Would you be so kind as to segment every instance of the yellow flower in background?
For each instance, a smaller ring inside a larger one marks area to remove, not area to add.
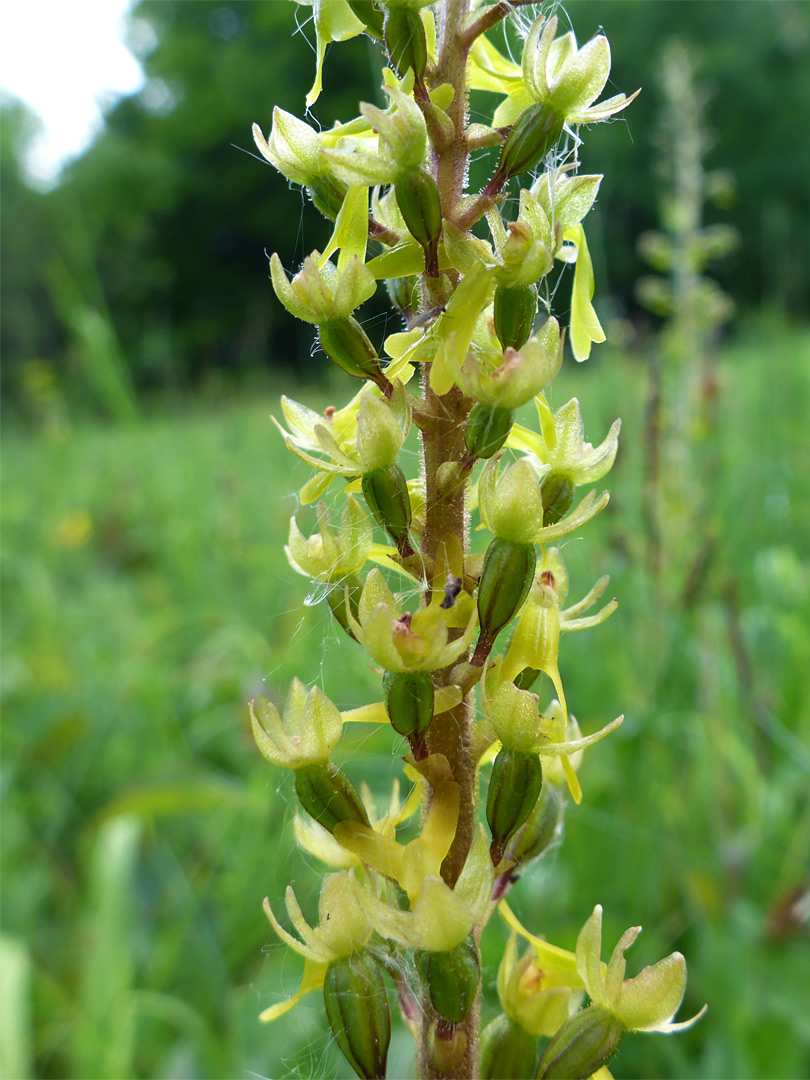
[[[82,547],[90,540],[92,533],[92,520],[86,510],[75,510],[61,519],[56,528],[56,540],[59,546],[68,550]]]

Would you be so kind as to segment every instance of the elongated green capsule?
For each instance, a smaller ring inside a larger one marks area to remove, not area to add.
[[[574,493],[574,486],[568,478],[559,473],[551,472],[541,482],[541,494],[543,505],[543,525],[551,525],[557,523],[567,512],[573,503]]]
[[[376,350],[359,324],[352,316],[344,319],[333,319],[319,326],[319,335],[321,347],[336,364],[353,377],[373,380],[377,382],[384,380]]]
[[[303,809],[320,824],[331,833],[339,822],[349,821],[369,825],[368,816],[360,798],[347,776],[332,761],[325,764],[311,764],[295,770],[295,789]]]
[[[362,480],[362,489],[368,506],[378,523],[388,532],[399,548],[408,544],[408,533],[411,523],[411,506],[406,481],[401,469],[396,464],[384,469],[376,469],[364,474]]]
[[[533,1080],[537,1055],[537,1038],[502,1014],[490,1023],[484,1030],[481,1037],[481,1080]]]
[[[533,284],[523,286],[497,286],[494,296],[494,323],[496,335],[504,349],[511,347],[519,351],[530,337],[537,310],[537,290]]]
[[[494,866],[500,862],[508,842],[529,817],[536,804],[541,791],[543,778],[542,767],[538,755],[525,751],[502,747],[494,762],[488,790],[486,813],[492,837],[491,856]]]
[[[433,717],[434,701],[434,687],[430,673],[426,672],[394,673],[386,672],[383,678],[383,684],[385,707],[394,730],[406,737],[423,735],[427,730]]]
[[[394,194],[406,225],[411,234],[425,248],[426,258],[426,272],[432,276],[438,276],[438,244],[442,228],[442,212],[440,196],[435,180],[422,167],[413,171],[405,173],[398,177],[394,185]]]
[[[352,575],[348,580],[344,580],[328,589],[326,596],[327,603],[333,615],[344,630],[354,639],[355,636],[348,619],[347,610],[347,592],[348,594],[348,608],[357,620],[359,599],[362,591],[363,584],[357,575]]]
[[[373,0],[347,0],[352,13],[366,26],[366,33],[378,40],[382,40],[384,16],[383,12]]]
[[[367,1080],[382,1080],[386,1074],[386,1062],[391,1032],[390,1011],[386,987],[379,967],[367,954],[356,952],[349,956],[333,961],[325,972],[324,997],[327,1016],[338,1046],[358,1076]]]
[[[514,419],[514,411],[477,402],[470,411],[465,432],[466,447],[469,457],[483,459],[492,457],[504,444],[511,430]]]
[[[454,1023],[460,1023],[467,1015],[475,999],[480,981],[480,958],[471,934],[455,948],[441,952],[417,950],[415,954],[416,966],[425,989],[436,1012],[441,1016]]]
[[[519,116],[503,146],[499,163],[495,175],[500,181],[501,185],[513,176],[531,169],[555,146],[561,134],[565,118],[545,104],[536,103]]]
[[[505,857],[519,866],[524,865],[543,854],[550,846],[557,835],[563,817],[563,802],[551,784],[544,784],[536,804],[525,823],[517,832],[506,848]]]
[[[347,190],[347,186],[335,178],[327,175],[322,175],[308,185],[308,190],[313,203],[318,210],[328,219],[334,221],[342,206]]]
[[[423,23],[419,13],[403,3],[398,3],[394,0],[390,0],[386,5],[383,31],[387,53],[392,66],[402,79],[409,69],[413,69],[416,81],[423,82],[428,56],[426,37]]]
[[[477,666],[483,664],[497,635],[510,621],[520,609],[531,587],[536,567],[536,552],[533,544],[521,543],[496,538],[490,544],[485,554],[478,590],[478,608],[480,628],[479,639],[471,663]]]
[[[573,1016],[563,1025],[546,1046],[540,1060],[537,1074],[538,1080],[586,1080],[612,1059],[618,1049],[625,1032],[621,1022],[597,1005],[590,1005]]]

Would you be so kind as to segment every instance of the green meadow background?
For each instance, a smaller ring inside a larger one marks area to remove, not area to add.
[[[296,990],[303,962],[277,941],[260,908],[265,895],[280,913],[288,882],[314,920],[321,868],[294,844],[292,777],[262,760],[249,735],[246,702],[260,690],[280,701],[293,675],[320,684],[342,709],[378,699],[380,681],[282,552],[307,468],[290,458],[272,421],[282,392],[317,408],[346,401],[356,384],[314,356],[307,328],[288,326],[266,280],[265,246],[291,266],[318,241],[320,225],[280,179],[237,151],[253,118],[268,128],[273,101],[301,114],[312,58],[284,3],[144,2],[135,7],[133,26],[152,90],[111,108],[104,133],[48,193],[31,186],[22,161],[32,122],[17,103],[4,107],[4,388],[2,449],[2,893],[0,1074],[14,1078],[346,1077],[315,993],[271,1028],[257,1024],[258,1011]],[[588,439],[600,441],[617,414],[624,420],[609,509],[565,548],[575,600],[604,572],[621,606],[603,627],[564,638],[560,663],[571,708],[587,731],[624,712],[625,725],[584,759],[582,805],[567,807],[564,843],[521,878],[509,901],[528,927],[569,948],[596,901],[604,905],[606,947],[633,923],[646,931],[628,956],[631,974],[677,947],[690,963],[683,1017],[710,1005],[698,1026],[678,1037],[628,1037],[614,1065],[616,1077],[791,1078],[810,1074],[810,487],[807,196],[802,182],[778,147],[800,105],[809,101],[810,20],[801,4],[572,3],[568,9],[582,41],[602,23],[614,44],[614,78],[619,88],[650,87],[640,120],[595,131],[586,168],[617,172],[594,221],[597,298],[610,339],[582,366],[567,356],[551,404],[580,398]],[[711,343],[715,421],[691,432],[688,453],[666,465],[684,502],[663,507],[663,522],[691,522],[658,577],[649,568],[644,498],[649,476],[649,373],[661,361],[670,408],[683,399],[682,373],[660,336],[664,326],[638,306],[633,285],[646,271],[634,248],[639,233],[656,226],[662,179],[655,169],[655,48],[677,30],[692,43],[713,137],[706,164],[735,174],[739,199],[706,213],[737,228],[742,243],[713,273],[736,303],[736,315]],[[338,756],[352,778],[385,792],[404,748],[389,730],[347,729]],[[377,85],[362,41],[329,51],[324,124]],[[485,945],[484,1019],[496,1014],[495,973],[506,933],[495,917]],[[389,1076],[413,1076],[411,1042],[401,1025],[394,1030]],[[381,306],[368,314],[370,332],[382,337]],[[727,98],[745,102],[749,125]]]

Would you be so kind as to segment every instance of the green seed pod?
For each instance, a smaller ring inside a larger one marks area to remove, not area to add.
[[[390,1010],[386,988],[379,966],[366,954],[357,952],[332,962],[326,971],[324,985],[324,998],[327,1016],[338,1046],[358,1076],[367,1080],[382,1080],[386,1074],[386,1062],[391,1032]]]
[[[543,480],[541,484],[541,494],[543,505],[543,525],[550,525],[555,524],[565,515],[572,505],[574,496],[574,486],[568,478],[558,473],[550,472]]]
[[[346,372],[354,377],[378,381],[384,378],[375,349],[360,325],[353,317],[342,319],[333,319],[320,325],[319,334],[321,347],[334,362]]]
[[[308,185],[308,191],[315,207],[328,219],[334,221],[343,203],[347,190],[347,186],[336,179],[325,174]]]
[[[480,403],[476,403],[471,409],[468,417],[465,435],[467,451],[470,458],[486,459],[492,457],[505,443],[514,421],[514,411]]]
[[[442,1017],[454,1023],[461,1023],[467,1015],[476,997],[480,981],[480,959],[473,939],[471,935],[453,949],[441,952],[417,950],[415,954],[416,966],[425,989],[436,1012]]]
[[[383,12],[373,0],[348,0],[349,6],[353,13],[366,27],[366,33],[378,40],[383,40],[383,27],[384,17]]]
[[[488,790],[486,813],[492,837],[491,853],[493,864],[497,865],[500,861],[507,843],[530,816],[539,798],[543,779],[542,766],[537,754],[525,751],[502,747],[495,760]]]
[[[411,234],[423,247],[426,253],[426,272],[434,276],[438,276],[438,243],[442,228],[442,212],[440,196],[435,180],[422,168],[398,176],[394,186],[394,194],[406,225]]]
[[[625,1031],[621,1023],[608,1012],[596,1005],[591,1005],[573,1016],[563,1025],[546,1046],[540,1060],[537,1074],[538,1080],[586,1080],[612,1059],[619,1047]]]
[[[376,520],[388,533],[399,547],[408,543],[408,532],[411,522],[411,506],[406,481],[401,469],[394,464],[384,469],[375,469],[364,474],[362,480],[362,489],[368,506]]]
[[[524,865],[543,854],[554,841],[561,823],[563,814],[563,803],[552,784],[544,784],[534,809],[523,826],[519,829],[506,849],[505,856],[517,865]]]
[[[366,811],[356,791],[346,775],[333,762],[303,766],[295,771],[295,789],[303,809],[328,831],[332,832],[337,824],[345,820],[366,825],[370,824]]]
[[[519,610],[526,598],[533,582],[536,565],[536,552],[533,544],[521,543],[496,538],[490,544],[485,554],[478,590],[478,608],[480,628],[479,642],[472,662],[477,665],[483,662],[497,635],[510,621]]]
[[[503,146],[500,161],[495,175],[504,183],[515,175],[531,170],[556,144],[561,134],[565,118],[547,105],[538,103],[523,112],[514,125]]]
[[[400,734],[407,737],[423,735],[429,726],[433,716],[434,700],[434,687],[430,672],[393,673],[387,671],[383,678],[383,684],[385,707],[394,730]]]
[[[533,284],[523,286],[497,286],[494,296],[494,323],[496,335],[504,349],[511,347],[519,351],[530,337],[537,309],[537,290]]]
[[[530,690],[536,681],[541,672],[537,669],[525,667],[513,681],[517,689],[522,690]]]
[[[537,1056],[537,1038],[512,1021],[505,1014],[501,1014],[484,1029],[481,1038],[481,1080],[533,1080]]]
[[[352,575],[348,580],[344,580],[328,589],[326,596],[327,603],[333,615],[344,630],[353,638],[355,637],[349,622],[347,612],[347,589],[348,591],[348,608],[356,620],[358,616],[358,603],[362,590],[363,584],[357,575]]]
[[[390,0],[386,5],[383,32],[387,53],[392,66],[402,79],[409,69],[413,69],[417,83],[423,82],[428,56],[426,37],[423,23],[419,13],[403,3],[398,3],[394,0]]]

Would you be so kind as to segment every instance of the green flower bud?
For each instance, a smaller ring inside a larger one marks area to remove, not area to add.
[[[541,484],[541,494],[543,505],[543,526],[554,525],[563,518],[572,505],[574,496],[574,485],[566,476],[553,471],[546,475]]]
[[[386,987],[378,965],[364,952],[356,952],[332,962],[326,971],[324,985],[324,998],[327,1016],[338,1046],[358,1076],[367,1080],[385,1077],[387,1056],[391,1032],[390,1011]]]
[[[470,411],[465,432],[466,445],[469,458],[490,459],[504,444],[511,430],[514,419],[514,411],[480,403],[476,403]]]
[[[373,380],[376,382],[385,381],[374,347],[356,320],[352,316],[345,318],[332,319],[320,325],[319,334],[321,347],[336,364],[353,377]]]
[[[326,595],[327,603],[333,615],[339,624],[351,637],[356,639],[349,622],[347,611],[347,599],[348,601],[348,609],[354,618],[358,618],[358,603],[362,591],[363,583],[357,575],[353,575],[347,582],[342,582],[329,589]]]
[[[500,286],[496,288],[494,298],[494,323],[496,335],[504,349],[511,347],[519,351],[530,337],[537,308],[537,291],[534,285]]]
[[[362,480],[362,489],[368,506],[378,523],[386,530],[399,548],[408,545],[408,533],[411,523],[411,506],[406,481],[401,469],[396,464],[384,469],[374,469],[364,474]]]
[[[394,730],[406,737],[421,737],[426,731],[433,717],[434,699],[433,681],[429,671],[402,673],[385,672],[383,679],[385,707]]]
[[[370,825],[367,813],[356,791],[347,776],[332,761],[325,764],[308,765],[295,770],[295,789],[303,809],[331,834],[338,823],[347,821]]]
[[[542,788],[543,774],[539,757],[535,753],[502,747],[495,760],[488,790],[486,813],[492,837],[491,856],[494,866],[501,861],[506,844],[526,821],[537,803]]]
[[[418,950],[415,954],[416,966],[425,989],[436,1012],[442,1017],[454,1023],[461,1023],[467,1015],[476,997],[480,981],[480,958],[471,934],[453,949],[441,952]]]
[[[533,544],[521,543],[496,538],[490,544],[485,555],[478,590],[478,607],[480,630],[479,640],[471,663],[477,666],[482,665],[497,635],[511,620],[523,605],[533,582],[536,565],[536,552]]]
[[[383,40],[383,27],[384,17],[383,12],[373,0],[346,0],[352,12],[359,20],[365,24],[367,34],[378,40]]]
[[[535,1065],[537,1057],[537,1038],[515,1023],[507,1015],[502,1014],[490,1023],[484,1030],[481,1037],[481,1080],[530,1080],[534,1077]]]
[[[386,5],[383,31],[386,48],[391,65],[402,79],[409,69],[413,70],[416,81],[422,83],[428,57],[426,37],[423,22],[418,12],[405,4],[390,0]]]
[[[442,214],[441,201],[435,180],[423,168],[402,173],[396,180],[394,190],[396,201],[406,225],[412,236],[424,247],[426,254],[426,272],[432,276],[438,276],[438,243],[442,228]]]
[[[539,103],[533,105],[518,118],[504,144],[495,177],[500,179],[501,185],[515,175],[531,170],[556,144],[562,131],[565,117],[545,104]]]
[[[586,1080],[610,1061],[617,1051],[625,1032],[621,1023],[608,1012],[596,1005],[591,1005],[573,1016],[563,1025],[546,1046],[540,1060],[537,1074],[538,1080]]]
[[[563,810],[563,803],[553,784],[545,783],[542,788],[539,799],[525,823],[514,836],[505,853],[506,857],[517,865],[524,865],[538,857],[550,847],[556,836],[562,820]]]

